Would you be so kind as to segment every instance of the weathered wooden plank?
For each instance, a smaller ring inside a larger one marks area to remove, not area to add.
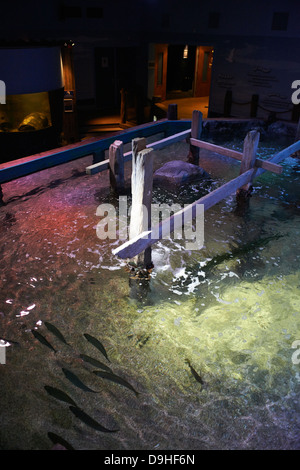
[[[147,147],[152,146],[150,147],[154,149],[152,150],[159,150],[174,143],[178,142],[185,139],[191,135],[191,129],[188,129],[172,135],[163,139],[160,140],[147,145]]]
[[[248,182],[244,185],[237,189],[236,193],[237,207],[239,211],[244,210],[247,206],[249,202],[249,198],[251,194],[252,188],[252,181],[257,170],[257,167],[255,167],[256,154],[260,136],[260,132],[253,130],[248,132],[244,140],[243,151],[243,157],[241,162],[240,173],[241,174],[251,169],[255,170],[254,171],[251,181]]]
[[[287,158],[294,153],[300,150],[300,140],[279,152],[275,155],[266,161],[270,163],[275,163],[277,164]],[[257,172],[256,177],[260,175],[266,171],[264,168],[260,168]]]
[[[297,141],[297,142],[293,144],[279,152],[268,160],[269,161],[274,163],[278,163],[288,157],[296,151],[300,150],[300,141]]]
[[[157,141],[150,144],[146,145],[146,148],[151,148],[154,150],[159,150],[174,143],[181,141],[190,136],[191,132],[191,129],[188,129],[175,134],[166,138]],[[109,167],[109,161],[108,159],[98,163],[86,167],[86,174],[93,175],[99,172],[107,170]],[[132,150],[123,154],[125,163],[132,160]]]
[[[87,167],[86,168],[86,174],[91,175],[93,175],[99,172],[104,171],[109,169],[109,159],[107,159],[103,161],[102,162],[91,165]]]
[[[150,230],[146,230],[140,234],[131,239],[112,251],[113,254],[123,259],[132,258],[145,249],[164,237],[169,235],[182,226],[184,220],[192,220],[196,214],[196,206],[200,204],[204,205],[204,211],[207,210],[236,191],[240,187],[248,183],[252,178],[256,170],[254,169],[250,169],[232,180],[187,206],[170,217],[165,219]]]
[[[233,158],[241,161],[242,159],[243,153],[230,149],[207,142],[197,139],[191,137],[190,142],[194,146],[218,153],[218,154]]]
[[[109,155],[110,183],[112,190],[118,193],[124,190],[124,168],[123,145],[123,141],[117,140],[112,144],[110,145],[109,150]]]
[[[262,160],[257,158],[255,161],[255,166],[259,168],[262,168],[267,171],[270,171],[276,174],[281,174],[283,170],[282,166],[275,163],[273,163],[267,160]]]
[[[257,150],[260,136],[259,132],[255,130],[251,130],[253,131],[248,132],[244,140],[243,151],[243,157],[241,162],[240,173],[241,174],[248,170],[249,169],[254,167],[255,163]]]
[[[134,238],[144,231],[149,229],[151,226],[151,209],[153,178],[153,150],[150,148],[146,148],[146,143],[145,139],[134,139],[132,142],[132,171],[131,182],[132,204],[130,221],[129,234],[130,239]],[[135,263],[142,263],[145,267],[151,265],[151,249],[147,249],[143,252],[138,254],[135,259]]]
[[[190,140],[192,144],[199,147],[219,154],[225,156],[241,161],[244,153],[238,151],[220,146],[204,141],[191,138]],[[262,168],[266,170],[271,171],[277,174],[281,174],[283,170],[281,166],[274,163],[272,163],[267,160],[263,160],[256,158],[255,162],[255,166]]]

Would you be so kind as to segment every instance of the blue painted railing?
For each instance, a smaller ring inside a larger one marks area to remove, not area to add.
[[[104,153],[116,139],[121,140],[125,143],[130,142],[133,138],[140,137],[148,137],[156,134],[163,133],[165,137],[169,136],[175,133],[189,129],[191,126],[191,120],[162,120],[147,124],[138,126],[116,133],[108,137],[100,139],[90,139],[55,149],[31,156],[31,158],[21,161],[16,160],[2,166],[0,164],[0,185],[18,178],[52,167],[89,155],[94,154],[95,161],[102,161]]]

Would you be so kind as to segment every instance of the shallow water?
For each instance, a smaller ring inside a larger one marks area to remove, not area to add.
[[[290,158],[285,161],[283,175],[264,174],[256,180],[249,207],[244,215],[237,214],[234,194],[205,213],[205,244],[200,251],[185,249],[186,240],[164,239],[151,247],[154,266],[149,283],[139,286],[130,278],[123,261],[113,256],[110,251],[121,241],[101,240],[96,236],[97,205],[115,201],[109,193],[107,172],[92,177],[85,175],[85,167],[90,164],[89,157],[2,185],[7,204],[0,209],[0,283],[0,336],[11,342],[6,348],[6,365],[0,365],[1,392],[0,413],[0,449],[49,449],[54,445],[47,433],[52,432],[64,439],[76,449],[144,450],[251,449],[300,449],[299,389],[300,366],[293,358],[293,343],[300,339],[300,279],[299,274],[300,166],[297,159]],[[175,192],[154,188],[153,201],[189,203],[238,174],[239,162],[201,152],[201,164],[207,172],[206,179]],[[48,394],[44,385],[55,387],[67,393],[83,411],[107,429],[119,429],[114,433],[105,433],[88,426],[72,413],[68,404]],[[140,392],[138,397],[128,388],[100,378],[93,373],[96,367],[82,360],[80,354],[86,354],[103,362]],[[180,143],[155,154],[157,165],[166,159],[186,158],[188,145]],[[83,391],[65,377],[62,368],[73,372],[96,393]],[[97,337],[105,347],[110,363],[84,336],[85,332]],[[263,159],[276,151],[284,144],[261,142],[260,153]],[[61,331],[70,345],[63,344],[44,324],[49,321]],[[34,327],[48,340],[56,352],[33,336]],[[199,376],[196,381],[187,360]],[[131,167],[128,163],[126,171],[128,181]]]

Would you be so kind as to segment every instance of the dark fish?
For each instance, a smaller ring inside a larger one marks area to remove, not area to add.
[[[64,343],[68,345],[69,345],[60,331],[52,324],[46,321],[44,323],[47,329],[51,332]]]
[[[277,240],[284,235],[276,234],[275,235],[262,238],[249,242],[237,247],[232,246],[231,250],[222,254],[217,255],[210,260],[202,269],[205,271],[207,271],[216,266],[227,260],[237,258],[238,256],[245,255],[259,248],[267,245],[270,241]]]
[[[198,382],[203,385],[204,385],[204,382],[200,376],[192,366],[190,363],[191,362],[187,359],[186,358],[186,362],[189,366],[192,374],[196,380]]]
[[[106,358],[110,363],[105,349],[101,342],[96,338],[88,334],[84,334],[85,338],[99,350]]]
[[[106,428],[101,425],[91,417],[88,415],[83,411],[77,407],[71,406],[69,407],[72,413],[83,422],[94,429],[103,432],[115,432],[119,431],[118,429],[114,430],[110,430]]]
[[[59,436],[54,433],[50,432],[48,432],[48,436],[50,440],[51,440],[54,445],[57,444],[59,444],[66,448],[68,450],[75,450],[69,443]]]
[[[70,397],[64,392],[63,391],[53,387],[45,385],[44,387],[48,394],[61,401],[63,401],[72,405],[77,406],[76,404],[71,397]]]
[[[32,328],[32,333],[35,337],[37,339],[43,344],[45,345],[56,353],[56,351],[53,346],[49,343],[47,339],[37,331],[33,329]]]
[[[84,361],[89,363],[93,365],[94,366],[107,371],[108,372],[112,372],[112,370],[107,366],[101,362],[96,359],[93,358],[84,354],[80,354],[80,359],[81,357]]]
[[[83,390],[88,392],[97,393],[97,392],[91,389],[87,386],[73,373],[67,369],[62,368],[62,370],[66,378],[74,385]]]
[[[138,392],[134,389],[132,385],[127,382],[127,381],[116,375],[115,374],[101,371],[93,371],[96,375],[100,377],[114,382],[118,384],[126,387],[131,390],[138,396]]]

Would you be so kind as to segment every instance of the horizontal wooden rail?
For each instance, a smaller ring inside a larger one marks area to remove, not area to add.
[[[200,204],[204,204],[204,211],[208,209],[233,193],[242,186],[250,182],[256,170],[257,169],[250,169],[232,180],[192,203],[168,218],[165,219],[150,230],[142,233],[136,237],[124,243],[120,246],[112,251],[113,254],[123,259],[132,258],[159,240],[169,235],[182,227],[184,218],[191,221],[196,216],[196,206]]]
[[[235,159],[241,161],[243,157],[243,153],[235,150],[226,148],[204,141],[191,138],[190,143],[195,146],[201,148]],[[257,158],[255,161],[255,166],[261,168],[265,170],[271,171],[277,174],[281,174],[283,170],[281,166],[275,163],[268,160],[262,160]]]
[[[190,137],[191,129],[188,129],[160,140],[146,145],[147,149],[151,147],[154,150],[159,150],[174,143],[178,142],[186,138]],[[86,168],[86,174],[92,175],[105,170],[109,169],[109,159],[108,159],[101,162],[91,165]],[[124,153],[124,162],[131,161],[132,157],[132,151]]]
[[[218,153],[225,156],[233,158],[239,160],[241,160],[243,155],[241,152],[230,149],[220,146],[201,140],[196,139],[191,137],[190,142],[190,143],[195,146],[201,148],[214,152]]]
[[[294,153],[300,150],[300,140],[279,152],[269,159],[264,162],[268,163],[277,164]],[[260,175],[268,169],[264,167],[257,170],[256,177]]]

